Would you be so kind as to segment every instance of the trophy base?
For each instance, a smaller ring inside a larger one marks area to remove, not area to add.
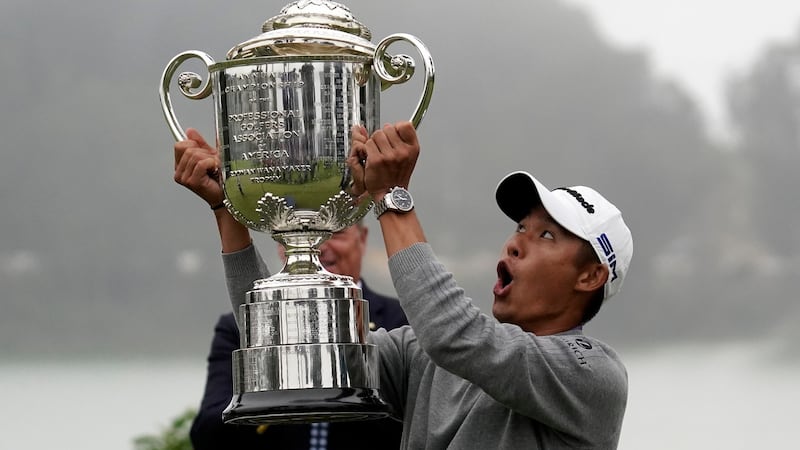
[[[223,422],[230,424],[253,425],[281,423],[299,423],[367,420],[384,418],[390,415],[391,407],[381,399],[376,389],[356,388],[311,388],[309,389],[298,389],[252,392],[235,395],[223,413]]]

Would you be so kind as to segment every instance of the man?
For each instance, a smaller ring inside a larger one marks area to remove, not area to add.
[[[402,426],[396,419],[372,420],[368,425],[361,422],[345,422],[263,426],[259,427],[227,425],[222,422],[222,413],[232,398],[232,352],[239,348],[239,332],[232,312],[219,317],[209,355],[206,386],[199,411],[193,422],[190,435],[195,450],[236,448],[251,449],[339,449],[346,450],[399,448]],[[391,329],[407,324],[407,320],[397,300],[374,292],[361,279],[362,260],[366,250],[368,230],[361,222],[336,233],[320,247],[320,261],[329,272],[351,276],[361,287],[363,296],[369,303],[370,329]],[[176,160],[176,180],[180,183],[188,182],[194,174],[190,169],[198,160],[216,158],[216,153],[194,129],[187,132],[189,139],[175,144]],[[223,208],[213,208],[221,203],[223,194],[216,184],[209,183],[203,197],[211,205],[215,215],[227,214]],[[197,173],[202,181],[209,179],[209,173]]]
[[[376,203],[394,285],[412,327],[373,331],[368,338],[380,348],[381,394],[403,418],[402,448],[449,449],[476,448],[506,449],[617,448],[627,397],[627,373],[617,354],[607,345],[582,333],[582,327],[597,311],[600,304],[619,292],[632,256],[632,237],[618,209],[594,190],[581,186],[550,191],[525,171],[512,173],[500,182],[495,193],[500,209],[518,225],[504,246],[498,263],[492,318],[481,313],[464,294],[434,254],[426,239],[407,190],[420,148],[413,125],[403,121],[367,135],[362,128],[354,129],[350,163],[356,191],[371,196]],[[248,241],[246,229],[228,226],[227,218],[218,228],[225,249],[223,258],[231,301],[238,306],[249,282],[264,275],[264,267]]]

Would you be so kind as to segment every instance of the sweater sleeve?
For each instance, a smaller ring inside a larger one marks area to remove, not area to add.
[[[226,253],[222,253],[223,264],[226,280],[227,287],[235,318],[238,326],[242,326],[239,322],[239,306],[244,303],[246,292],[252,289],[253,283],[257,280],[268,277],[270,273],[263,259],[255,246],[251,244],[250,246],[236,252]]]
[[[503,324],[479,311],[438,260],[428,244],[420,242],[392,256],[389,261],[390,271],[398,294],[420,346],[436,365],[475,384],[501,404],[512,410],[563,432],[592,440],[619,430],[624,412],[627,393],[627,377],[624,367],[614,352],[604,344],[579,333],[548,336],[537,336],[511,324]]]

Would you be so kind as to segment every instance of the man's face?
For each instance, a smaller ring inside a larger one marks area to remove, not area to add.
[[[505,243],[497,268],[498,280],[494,287],[493,315],[501,322],[514,323],[526,330],[542,334],[574,305],[570,300],[574,299],[574,289],[580,273],[577,261],[584,241],[557,224],[542,207],[537,207],[519,223],[516,231]]]
[[[368,229],[362,225],[356,224],[334,234],[320,246],[320,261],[327,271],[337,274],[350,276],[356,281],[360,280],[360,273],[362,261],[366,248],[367,243]],[[284,249],[279,246],[279,253],[282,259],[285,259]]]
[[[320,261],[329,272],[352,277],[355,281],[359,281],[362,261],[366,248],[368,231],[366,227],[356,224],[332,235],[332,237],[323,244],[320,249]]]

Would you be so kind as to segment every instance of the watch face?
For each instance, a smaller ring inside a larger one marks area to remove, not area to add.
[[[409,211],[413,206],[413,200],[410,194],[407,190],[403,189],[396,189],[392,191],[392,200],[396,207],[402,211]]]

